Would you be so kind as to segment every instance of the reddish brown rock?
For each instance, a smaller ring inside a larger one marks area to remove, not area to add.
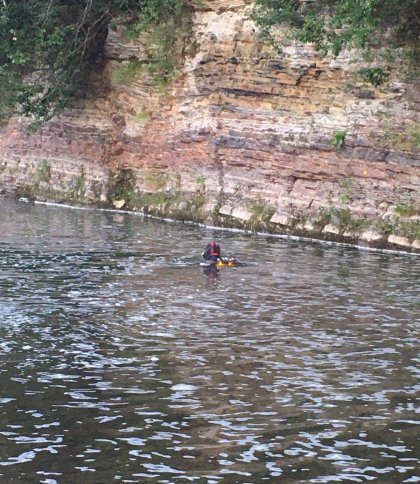
[[[207,0],[205,9],[195,12],[192,41],[200,46],[198,51],[185,57],[179,66],[174,81],[162,91],[143,68],[128,85],[112,85],[111,74],[130,58],[137,57],[141,63],[146,59],[145,38],[135,42],[123,40],[121,26],[110,32],[106,49],[108,60],[104,68],[101,86],[92,86],[90,97],[52,121],[35,134],[26,133],[23,120],[15,119],[0,131],[0,188],[35,184],[40,161],[47,160],[51,167],[50,187],[59,191],[68,190],[82,173],[86,187],[84,199],[104,199],[110,176],[115,170],[131,170],[135,178],[135,187],[139,192],[180,191],[188,198],[200,193],[213,207],[216,199],[232,208],[247,206],[246,202],[256,200],[272,208],[274,213],[313,214],[329,208],[348,209],[353,215],[379,221],[391,206],[407,205],[419,211],[420,173],[420,158],[415,136],[419,129],[419,84],[398,77],[399,71],[394,72],[389,84],[376,88],[356,85],[351,88],[354,53],[346,53],[335,60],[319,58],[310,47],[284,43],[278,51],[258,38],[255,26],[249,18],[252,1]],[[345,132],[342,147],[333,147],[338,132]]]

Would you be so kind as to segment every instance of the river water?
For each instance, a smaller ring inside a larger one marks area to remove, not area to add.
[[[78,483],[143,482],[163,483],[358,482],[374,481],[382,483],[419,482],[418,404],[419,386],[419,257],[366,252],[355,249],[240,234],[148,219],[128,214],[0,201],[0,482]],[[197,262],[208,239],[218,238],[226,255],[234,255],[245,264],[206,275]]]

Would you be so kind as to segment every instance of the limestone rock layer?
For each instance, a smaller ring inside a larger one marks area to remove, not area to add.
[[[405,238],[404,246],[416,250],[419,223],[420,159],[419,83],[397,69],[387,84],[377,88],[360,84],[355,77],[357,54],[345,52],[337,59],[321,59],[309,45],[298,45],[285,40],[279,30],[279,47],[275,48],[260,38],[249,15],[253,3],[248,1],[206,0],[206,8],[195,12],[192,32],[172,81],[164,85],[157,83],[147,68],[147,40],[129,41],[124,38],[122,25],[109,30],[104,62],[96,66],[91,88],[83,100],[33,134],[27,133],[24,120],[14,119],[0,131],[0,187],[6,192],[22,186],[40,188],[51,198],[60,198],[57,193],[66,193],[87,201],[129,198],[123,190],[110,190],[110,184],[123,173],[130,174],[131,188],[140,194],[162,194],[157,200],[149,197],[148,206],[160,206],[161,214],[195,202],[204,220],[213,214],[220,223],[245,225],[260,222],[283,231],[336,238],[327,226],[332,225],[341,237],[359,240],[368,229],[379,234],[379,240]],[[141,66],[129,82],[115,82],[115,74],[134,60]],[[145,200],[140,197],[133,208],[144,209]]]

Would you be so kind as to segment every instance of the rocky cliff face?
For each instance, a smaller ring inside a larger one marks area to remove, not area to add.
[[[92,85],[85,99],[34,134],[27,134],[23,119],[14,119],[0,131],[0,183],[4,192],[16,191],[40,198],[81,202],[112,203],[116,206],[223,225],[268,230],[420,251],[420,156],[419,85],[400,69],[385,86],[378,88],[364,86],[355,79],[355,53],[348,53],[337,59],[320,59],[310,47],[292,44],[283,39],[280,31],[281,48],[277,49],[258,38],[255,26],[249,18],[252,1],[206,0],[206,9],[195,12],[193,34],[185,46],[174,79],[165,85],[159,84],[145,67],[148,61],[148,40],[127,41],[120,26],[109,30],[105,62],[94,67]],[[123,80],[122,72],[131,74]]]

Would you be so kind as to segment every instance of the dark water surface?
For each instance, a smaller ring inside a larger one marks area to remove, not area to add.
[[[412,256],[391,255],[208,230],[187,225],[165,223],[129,215],[0,201],[0,482],[67,483],[155,482],[160,483],[358,482],[375,481],[382,483],[419,482],[419,303],[420,258]],[[207,277],[196,262],[206,242],[215,235],[227,253],[250,263],[246,266],[222,270],[217,277]]]

